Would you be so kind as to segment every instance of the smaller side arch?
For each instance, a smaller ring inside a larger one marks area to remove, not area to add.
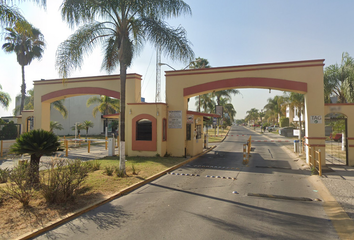
[[[132,119],[132,150],[135,151],[157,151],[157,122],[156,118],[148,114],[140,114]],[[137,140],[137,122],[142,119],[147,119],[152,122],[152,136],[151,140]]]

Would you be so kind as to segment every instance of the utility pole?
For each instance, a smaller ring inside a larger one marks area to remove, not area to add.
[[[160,66],[161,60],[161,50],[159,46],[156,51],[156,91],[155,102],[161,102],[161,64]]]

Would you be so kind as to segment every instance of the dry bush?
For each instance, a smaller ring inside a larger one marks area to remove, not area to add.
[[[53,159],[50,168],[46,171],[43,172],[42,176],[41,193],[48,203],[52,203],[59,204],[64,203],[68,201],[73,200],[78,192],[87,176],[88,172],[88,167],[84,163],[79,160],[71,161],[67,160]]]
[[[13,168],[8,176],[9,180],[4,188],[1,188],[1,191],[7,195],[16,199],[22,203],[23,207],[27,207],[33,194],[33,190],[32,186],[28,184],[28,172],[29,170],[27,166],[23,165],[19,165],[14,168]]]

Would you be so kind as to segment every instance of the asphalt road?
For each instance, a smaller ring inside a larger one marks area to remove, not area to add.
[[[339,239],[330,221],[324,211],[321,201],[304,201],[319,199],[318,191],[308,182],[309,172],[302,170],[295,156],[289,153],[277,142],[271,142],[264,136],[251,131],[242,127],[233,127],[225,141],[212,151],[184,166],[134,191],[107,204],[93,210],[57,228],[38,237],[38,239],[218,239]],[[254,141],[251,146],[255,148],[249,163],[246,167],[242,163],[242,146],[251,134]],[[263,194],[268,197],[262,197],[258,194]]]

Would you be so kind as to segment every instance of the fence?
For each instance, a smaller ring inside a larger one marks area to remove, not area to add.
[[[316,151],[315,147],[313,147],[308,146],[309,162],[310,166],[316,171],[318,172],[319,176],[322,176],[322,166],[321,155],[321,151],[320,149]],[[311,151],[312,149],[313,148],[313,154],[314,154],[313,156]]]
[[[10,151],[11,144],[12,145],[17,141],[13,140],[0,140],[0,157],[3,157],[4,155],[9,153]]]
[[[108,139],[106,136],[105,139],[95,139],[91,138],[83,139],[79,137],[80,138],[72,138],[74,139],[66,138],[64,135],[64,138],[60,139],[60,141],[61,143],[62,141],[65,152],[65,156],[68,157],[68,151],[70,147],[86,147],[87,145],[87,152],[90,153],[91,149],[91,145],[95,143],[98,144],[104,143],[105,145],[105,150],[108,150]],[[117,138],[118,139],[114,139],[115,143],[115,148],[118,148],[119,146],[119,139]],[[71,143],[71,145],[69,148],[69,143]]]

